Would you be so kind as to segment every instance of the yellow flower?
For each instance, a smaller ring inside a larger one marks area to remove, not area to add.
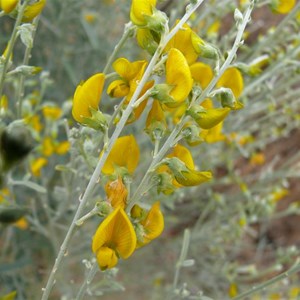
[[[279,201],[289,194],[289,190],[284,188],[283,188],[279,187],[281,188],[276,189],[270,196],[272,202],[275,203]]]
[[[228,296],[229,294],[230,298],[233,298],[237,296],[238,294],[238,289],[236,284],[235,283],[231,283],[228,290]]]
[[[40,177],[41,175],[41,170],[48,162],[46,158],[41,157],[34,160],[30,163],[30,169],[32,174],[36,177]]]
[[[189,67],[187,62],[183,54],[179,50],[172,48],[169,52],[168,57],[166,63],[166,84],[158,84],[154,86],[153,90],[153,94],[155,98],[165,105],[170,108],[178,107],[185,101],[191,90],[193,85],[193,81]]]
[[[230,108],[226,107],[222,108],[213,108],[213,105],[211,99],[207,99],[202,102],[200,106],[198,105],[193,105],[188,112],[194,119],[201,129],[210,129],[217,125],[224,120],[230,111]]]
[[[227,138],[226,137],[222,132],[223,122],[221,122],[209,130],[202,130],[200,133],[200,137],[207,143],[214,143],[218,142],[223,141]]]
[[[43,128],[43,126],[40,121],[40,117],[37,115],[31,115],[33,116],[29,116],[25,117],[25,123],[30,125],[36,132],[40,132]]]
[[[110,202],[112,207],[115,208],[120,207],[124,209],[126,205],[126,203],[128,192],[120,176],[117,179],[113,181],[109,181],[105,186],[105,190],[107,197],[108,201]]]
[[[212,175],[210,171],[199,171],[195,170],[194,162],[191,154],[189,150],[183,146],[177,144],[174,148],[173,152],[169,154],[165,160],[164,159],[163,165],[166,165],[170,170],[176,180],[173,184],[178,187],[183,186],[193,186],[201,184],[211,179]],[[161,172],[163,169],[160,168],[158,171]]]
[[[271,7],[274,12],[282,14],[286,14],[290,12],[293,8],[295,5],[296,1],[294,0],[272,0],[271,3]]]
[[[216,36],[220,29],[221,23],[218,19],[217,21],[215,21],[208,27],[207,31],[207,35],[211,37]]]
[[[160,11],[155,8],[156,4],[156,0],[132,0],[130,12],[130,18],[133,24],[141,27],[150,29],[158,33],[160,33],[164,30],[167,19],[166,14]]]
[[[181,29],[180,28],[177,32],[168,43],[165,48],[164,51],[166,52],[173,48],[177,49],[185,56],[186,60],[189,65],[193,64],[197,59],[198,55],[193,46],[191,38],[192,32],[191,28],[186,24],[184,24]],[[176,21],[177,25],[178,21]]]
[[[114,267],[118,261],[118,257],[125,259],[131,256],[134,251],[136,247],[136,235],[133,226],[124,210],[120,207],[119,207],[108,215],[100,225],[97,230],[93,238],[92,245],[92,251],[96,254],[97,260],[99,267],[103,270]]]
[[[53,141],[51,137],[45,137],[42,143],[42,154],[47,157],[51,156],[55,151],[55,147]]]
[[[125,58],[119,58],[113,63],[113,67],[120,77],[120,79],[114,81],[108,86],[107,93],[112,97],[123,97],[129,94],[130,90],[130,86],[142,69],[142,73],[143,73],[146,65],[147,65],[147,61],[144,60],[132,62],[129,61]]]
[[[105,75],[102,73],[97,73],[89,78],[83,83],[78,85],[76,89],[74,94],[73,103],[72,114],[75,120],[80,123],[91,127],[95,129],[99,129],[103,127],[106,119],[103,119],[103,116],[98,109],[98,106],[100,102],[100,99],[104,84],[105,79]]]
[[[45,106],[42,108],[42,112],[45,118],[50,118],[48,119],[56,120],[60,118],[62,114],[62,109],[58,107],[54,106]]]
[[[133,135],[124,136],[117,139],[104,165],[102,171],[105,174],[113,174],[116,170],[118,168],[122,167],[126,168],[128,172],[132,174],[135,170],[138,164],[140,154],[138,145]]]
[[[56,145],[55,146],[55,150],[54,148],[55,153],[59,155],[63,155],[67,153],[69,151],[70,147],[70,142],[68,141],[63,141],[61,142]]]
[[[36,2],[27,6],[25,9],[24,14],[22,20],[24,22],[30,22],[37,16],[41,13],[46,3],[46,0],[40,0]]]
[[[264,153],[260,152],[256,152],[258,153],[254,153],[251,157],[250,160],[250,164],[255,165],[263,165],[265,162],[265,157]]]
[[[162,232],[164,228],[164,218],[162,213],[160,209],[160,204],[158,201],[153,204],[151,208],[143,220],[140,221],[139,224],[142,225],[141,233],[137,242],[137,246],[138,248],[143,246],[147,244],[159,236]]]
[[[205,89],[213,78],[213,72],[210,66],[204,63],[200,62],[196,62],[190,66],[191,74],[195,82],[199,83],[202,89]]]
[[[20,0],[0,0],[0,9],[1,9],[7,14],[8,14],[14,10],[17,5],[19,1]]]
[[[206,42],[201,38],[194,32],[191,33],[191,38],[192,44],[196,53],[200,56],[206,58],[213,59],[217,59],[218,57],[218,53],[216,49],[212,46]]]
[[[25,217],[23,217],[21,218],[13,224],[16,227],[22,230],[26,230],[29,227],[28,222]],[[1,300],[1,297],[0,299]]]
[[[221,87],[230,88],[236,99],[237,98],[242,94],[244,84],[243,82],[243,78],[240,72],[237,68],[231,67],[233,68],[228,68],[222,75],[220,79],[218,81],[216,85],[219,89]]]
[[[6,95],[3,95],[0,99],[0,114],[2,110],[5,111],[8,109],[8,99]]]

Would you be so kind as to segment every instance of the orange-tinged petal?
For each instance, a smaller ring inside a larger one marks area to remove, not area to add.
[[[156,238],[161,234],[164,228],[164,218],[162,213],[160,209],[160,204],[159,202],[155,202],[149,211],[146,217],[141,223],[143,225],[145,233],[144,234],[144,243],[146,242],[147,243]]]
[[[169,52],[168,58],[166,64],[166,81],[169,85],[174,86],[170,93],[171,98],[172,97],[179,103],[183,102],[187,97],[192,89],[193,81],[189,67],[187,62],[183,54],[179,50],[172,48]]]
[[[243,78],[240,71],[236,68],[232,67],[232,68],[227,69],[223,74],[217,83],[216,87],[221,87],[230,88],[235,97],[238,98],[242,93],[244,84],[243,82]]]
[[[133,135],[124,136],[117,139],[106,161],[102,170],[103,174],[113,174],[115,170],[115,166],[128,168],[127,169],[129,173],[133,173],[138,165],[139,159],[140,154],[138,145]]]
[[[98,110],[98,106],[100,102],[100,98],[103,88],[105,79],[105,75],[102,73],[97,73],[89,78],[82,84],[78,85],[76,89],[74,94],[73,103],[72,114],[75,120],[80,123],[84,122],[84,118],[92,117],[91,116],[90,108],[93,108],[94,110]]]
[[[92,247],[92,252],[97,253],[100,248],[104,247],[108,247],[116,251],[117,254],[124,259],[128,258],[132,254],[135,249],[136,245],[136,235],[133,226],[124,210],[120,206],[109,215],[108,215],[98,228],[93,238]]]
[[[200,62],[196,62],[190,66],[191,74],[195,82],[199,83],[200,84],[202,89],[205,89],[213,78],[213,72],[210,66],[204,63]]]
[[[105,190],[107,197],[108,200],[111,204],[113,208],[122,207],[123,209],[125,208],[128,192],[120,176],[116,180],[108,182],[105,186]]]
[[[156,0],[132,0],[131,8],[130,13],[130,18],[133,24],[140,26],[146,25],[147,23],[145,16],[151,16],[153,12],[153,8],[156,6]]]
[[[108,247],[102,247],[98,250],[96,255],[98,264],[101,270],[104,270],[112,268],[118,263],[118,258],[115,251],[112,249]]]

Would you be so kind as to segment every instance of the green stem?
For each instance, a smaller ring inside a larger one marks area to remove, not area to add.
[[[0,73],[0,98],[2,97],[4,84],[5,79],[9,64],[10,57],[12,53],[14,46],[18,36],[18,28],[20,24],[21,24],[25,9],[29,1],[30,0],[25,0],[23,4],[21,5],[19,9],[17,18],[14,27],[11,37],[9,41],[7,50],[6,55],[4,59],[1,75]]]
[[[115,47],[106,64],[104,68],[103,73],[106,74],[109,68],[116,56],[119,51],[122,47],[126,41],[130,36],[135,27],[130,21],[129,23],[125,24],[125,26],[123,34],[120,40],[116,46]]]
[[[298,258],[295,263],[288,271],[284,272],[265,282],[256,286],[253,286],[252,289],[249,290],[243,293],[232,299],[233,300],[239,300],[265,289],[267,287],[294,274],[299,272],[300,270],[300,259]]]
[[[92,281],[96,274],[98,270],[98,265],[96,261],[90,268],[90,270],[87,275],[85,279],[85,280],[81,286],[79,291],[76,297],[76,300],[80,300],[83,299],[84,296],[89,285]]]
[[[17,93],[17,103],[16,101],[17,107],[17,117],[20,118],[22,117],[22,103],[24,95],[24,91],[25,75],[21,73],[19,76],[18,90]],[[26,48],[23,60],[23,65],[28,65],[29,63],[30,58],[31,54],[31,51],[33,47],[33,42],[35,37],[37,26],[39,21],[39,17],[38,17],[36,18],[35,18],[32,24],[34,28],[33,32],[32,33],[32,45]]]

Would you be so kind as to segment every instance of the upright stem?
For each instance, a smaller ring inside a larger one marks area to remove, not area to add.
[[[9,64],[10,57],[12,53],[15,43],[17,39],[18,28],[20,24],[21,24],[25,9],[29,1],[30,0],[25,0],[23,4],[20,6],[18,14],[10,40],[8,44],[6,55],[4,59],[2,71],[0,75],[0,98],[2,97],[3,93],[4,82]]]
[[[17,109],[17,116],[19,119],[22,115],[22,103],[24,95],[24,90],[25,76],[22,72],[19,76],[19,81],[17,95],[17,103],[16,101]],[[32,47],[33,49],[33,43],[31,45],[27,47],[26,48],[23,61],[23,65],[28,65],[30,59],[31,53]],[[32,34],[32,43],[34,39],[36,32],[37,27],[39,20],[39,16],[35,18],[32,24],[34,27],[34,29]]]

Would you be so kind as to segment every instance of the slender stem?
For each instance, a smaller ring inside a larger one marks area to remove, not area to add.
[[[25,0],[23,4],[21,5],[19,9],[17,18],[14,27],[8,46],[5,58],[4,59],[2,71],[0,75],[0,98],[2,97],[3,93],[4,82],[9,64],[10,57],[12,53],[18,34],[18,28],[20,24],[21,24],[25,9],[29,1],[30,0]]]
[[[210,91],[211,91],[218,81],[220,77],[225,71],[229,66],[233,60],[241,43],[246,26],[250,20],[251,13],[253,9],[254,5],[254,4],[253,0],[249,5],[244,15],[242,23],[238,26],[238,31],[233,45],[231,51],[230,49],[229,54],[219,71],[218,75],[214,77],[206,88],[197,100],[198,104],[199,103],[205,99]]]
[[[116,56],[119,51],[122,47],[126,41],[130,36],[135,27],[130,21],[129,23],[125,24],[123,35],[118,43],[115,47],[106,64],[104,68],[103,73],[106,74],[109,68]]]
[[[273,284],[290,276],[300,271],[300,259],[298,258],[295,263],[288,271],[284,272],[265,282],[256,286],[253,286],[253,288],[241,294],[234,298],[232,299],[235,300],[239,300],[265,289],[267,287]]]
[[[167,34],[154,54],[143,76],[130,101],[115,129],[109,141],[104,149],[103,154],[99,160],[97,165],[93,173],[82,198],[80,199],[80,203],[70,226],[60,249],[47,282],[46,286],[43,290],[42,300],[47,300],[49,297],[55,281],[55,276],[58,269],[61,265],[62,260],[67,250],[68,245],[76,228],[76,222],[79,218],[94,188],[98,181],[101,171],[108,156],[116,140],[119,136],[125,125],[134,107],[134,103],[138,98],[153,69],[165,46],[168,42],[176,33],[188,19],[191,15],[200,5],[205,0],[200,0],[193,6],[189,8],[181,20],[173,29],[169,34]],[[108,63],[104,70],[106,72],[109,65]],[[113,60],[112,55],[110,58],[111,62]],[[116,48],[114,52],[117,52]]]
[[[98,265],[96,261],[90,268],[90,270],[81,286],[79,291],[76,297],[76,300],[80,300],[83,299],[84,296],[88,287],[88,286],[92,281],[96,274],[98,270]]]
[[[17,109],[17,116],[19,119],[22,115],[22,102],[24,95],[24,91],[25,75],[21,73],[19,76],[18,90],[17,93],[17,103],[16,101]],[[32,33],[32,44],[28,47],[26,47],[26,48],[23,61],[23,65],[28,65],[30,59],[31,53],[31,51],[33,47],[33,43],[36,32],[37,27],[39,20],[39,16],[35,18],[32,24],[34,28],[33,32]]]

